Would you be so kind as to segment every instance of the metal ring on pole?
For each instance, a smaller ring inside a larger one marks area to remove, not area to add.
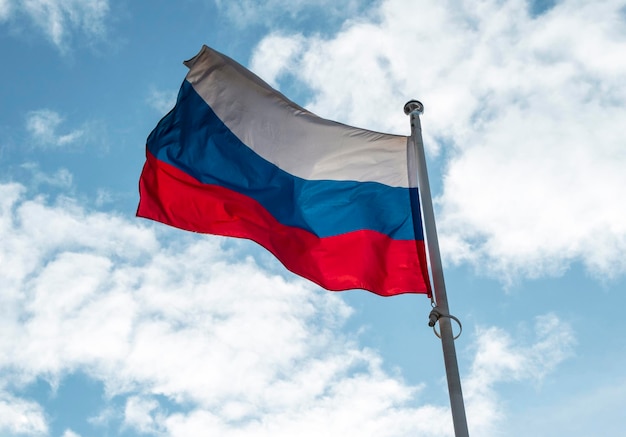
[[[452,315],[448,314],[441,313],[438,307],[436,305],[431,312],[429,316],[429,324],[433,329],[433,331],[437,337],[441,339],[441,335],[437,331],[435,327],[437,321],[442,317],[446,317],[456,321],[459,326],[460,330],[459,334],[453,337],[453,341],[454,340],[458,339],[462,333],[462,325],[459,319]]]

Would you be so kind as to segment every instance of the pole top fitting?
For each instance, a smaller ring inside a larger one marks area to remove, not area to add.
[[[404,112],[407,116],[408,115],[414,112],[418,112],[419,115],[423,114],[424,110],[424,105],[419,101],[414,99],[409,101],[404,105]]]

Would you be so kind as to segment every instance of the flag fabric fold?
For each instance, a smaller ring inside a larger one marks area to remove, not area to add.
[[[272,252],[289,270],[330,290],[364,289],[385,296],[407,293],[431,293],[429,282],[414,165],[411,158],[413,151],[407,137],[380,133],[352,127],[320,118],[292,102],[232,59],[204,46],[198,55],[185,63],[189,71],[181,87],[175,107],[160,121],[147,140],[146,161],[140,180],[140,199],[137,215],[190,231],[251,239]]]

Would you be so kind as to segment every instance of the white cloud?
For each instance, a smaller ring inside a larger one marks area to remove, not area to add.
[[[95,202],[95,205],[99,207],[104,206],[102,205],[110,204],[114,202],[115,196],[108,190],[100,188],[97,191]]]
[[[318,0],[314,2],[307,0],[267,0],[263,2],[252,0],[213,0],[219,9],[223,10],[232,21],[240,27],[256,25],[262,25],[272,27],[276,26],[281,17],[287,16],[291,22],[303,22],[322,10],[326,21],[335,18],[342,18],[359,15],[356,13],[366,8],[370,1],[348,0],[339,3],[333,0]]]
[[[426,145],[432,154],[446,148],[442,196],[437,199],[441,249],[448,262],[468,262],[508,283],[524,276],[560,275],[573,262],[582,262],[591,273],[607,278],[626,273],[626,205],[619,200],[626,185],[623,120],[626,116],[626,58],[618,54],[626,51],[626,24],[623,19],[624,0],[612,0],[601,3],[564,0],[542,15],[531,17],[527,1],[422,0],[408,3],[398,0],[381,1],[374,19],[348,23],[333,37],[272,34],[260,42],[252,65],[271,78],[289,74],[314,92],[308,108],[317,114],[362,127],[407,134],[410,126],[402,111],[404,103],[415,96],[427,105],[422,121]],[[287,55],[274,58],[269,48],[286,42],[291,41]]]
[[[48,431],[48,425],[43,410],[39,404],[15,397],[0,390],[0,433],[4,435],[7,433],[14,435],[22,435],[35,436],[46,435]]]
[[[8,20],[22,15],[28,17],[46,36],[57,48],[63,52],[67,51],[71,43],[71,39],[76,35],[80,35],[83,39],[93,37],[102,38],[106,32],[105,21],[109,12],[109,0],[104,0],[0,0],[0,20]]]
[[[70,429],[66,429],[63,434],[62,437],[79,437],[81,436]]]
[[[451,436],[449,408],[425,403],[422,386],[411,386],[385,372],[378,352],[361,347],[352,335],[341,330],[352,311],[337,294],[321,292],[305,280],[287,279],[262,271],[251,258],[242,258],[236,245],[225,251],[218,238],[200,238],[174,231],[177,242],[167,244],[142,222],[123,219],[114,215],[86,211],[67,197],[48,204],[42,197],[30,198],[21,184],[3,184],[0,193],[0,329],[7,334],[0,338],[0,385],[23,386],[41,378],[56,386],[67,373],[80,372],[103,382],[107,398],[127,398],[122,415],[107,406],[99,416],[88,420],[95,424],[123,420],[123,426],[147,434],[186,435],[305,435]],[[506,333],[491,327],[480,332],[475,363],[467,383],[468,410],[476,412],[470,422],[477,435],[489,436],[499,412],[494,391],[486,403],[484,393],[500,381],[540,378],[563,359],[570,341],[558,333],[569,332],[555,316],[546,316],[539,326],[539,338],[528,346],[518,348]],[[45,414],[36,403],[11,398],[11,408],[28,411],[32,430],[45,430]],[[163,397],[181,410],[172,412],[160,405]]]
[[[284,37],[278,34],[264,38],[260,44],[256,48],[253,59],[251,61],[251,69],[271,85],[276,87],[278,76],[284,73],[289,66],[297,64],[292,58],[297,53],[301,51],[302,37]],[[291,71],[292,74],[296,72]]]
[[[118,417],[123,417],[123,412],[119,413],[116,409],[108,405],[94,416],[87,418],[87,423],[97,427],[106,427],[110,424],[114,422]]]
[[[535,337],[529,345],[514,340],[509,333],[495,327],[477,329],[476,333],[475,356],[469,377],[463,381],[468,407],[468,416],[472,417],[474,426],[482,430],[479,434],[498,435],[496,430],[500,429],[507,414],[496,392],[497,383],[527,380],[538,383],[559,364],[571,355],[575,340],[572,329],[552,313],[537,318],[535,325]]]
[[[22,164],[20,167],[30,173],[29,184],[32,188],[37,188],[43,184],[54,187],[66,189],[71,188],[73,183],[73,175],[65,168],[58,169],[55,173],[51,174],[45,173],[40,169],[38,164],[30,162]]]
[[[158,431],[155,427],[155,420],[152,413],[159,408],[159,403],[156,399],[137,397],[139,396],[132,396],[127,399],[124,415],[124,424],[129,427],[133,428],[142,434],[155,433]]]
[[[11,12],[11,5],[12,7],[10,0],[0,0],[0,21],[4,21],[5,20],[10,16]]]
[[[160,113],[165,114],[169,112],[175,105],[177,96],[177,92],[173,90],[167,91],[163,91],[152,89],[147,99],[149,105]]]
[[[36,143],[42,146],[49,146],[61,148],[65,148],[73,146],[87,134],[85,129],[78,129],[65,133],[59,133],[58,129],[65,119],[57,112],[47,109],[31,111],[27,114],[26,124],[26,128]]]

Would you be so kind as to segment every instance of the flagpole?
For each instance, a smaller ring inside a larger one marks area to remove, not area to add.
[[[411,137],[414,144],[417,169],[418,184],[424,221],[424,225],[429,254],[436,306],[431,313],[431,321],[428,325],[433,326],[438,320],[442,345],[454,428],[456,437],[469,437],[459,373],[452,328],[440,254],[428,177],[421,130],[420,116],[424,109],[422,103],[416,100],[411,100],[405,104],[404,109],[405,114],[410,116],[411,130]]]

